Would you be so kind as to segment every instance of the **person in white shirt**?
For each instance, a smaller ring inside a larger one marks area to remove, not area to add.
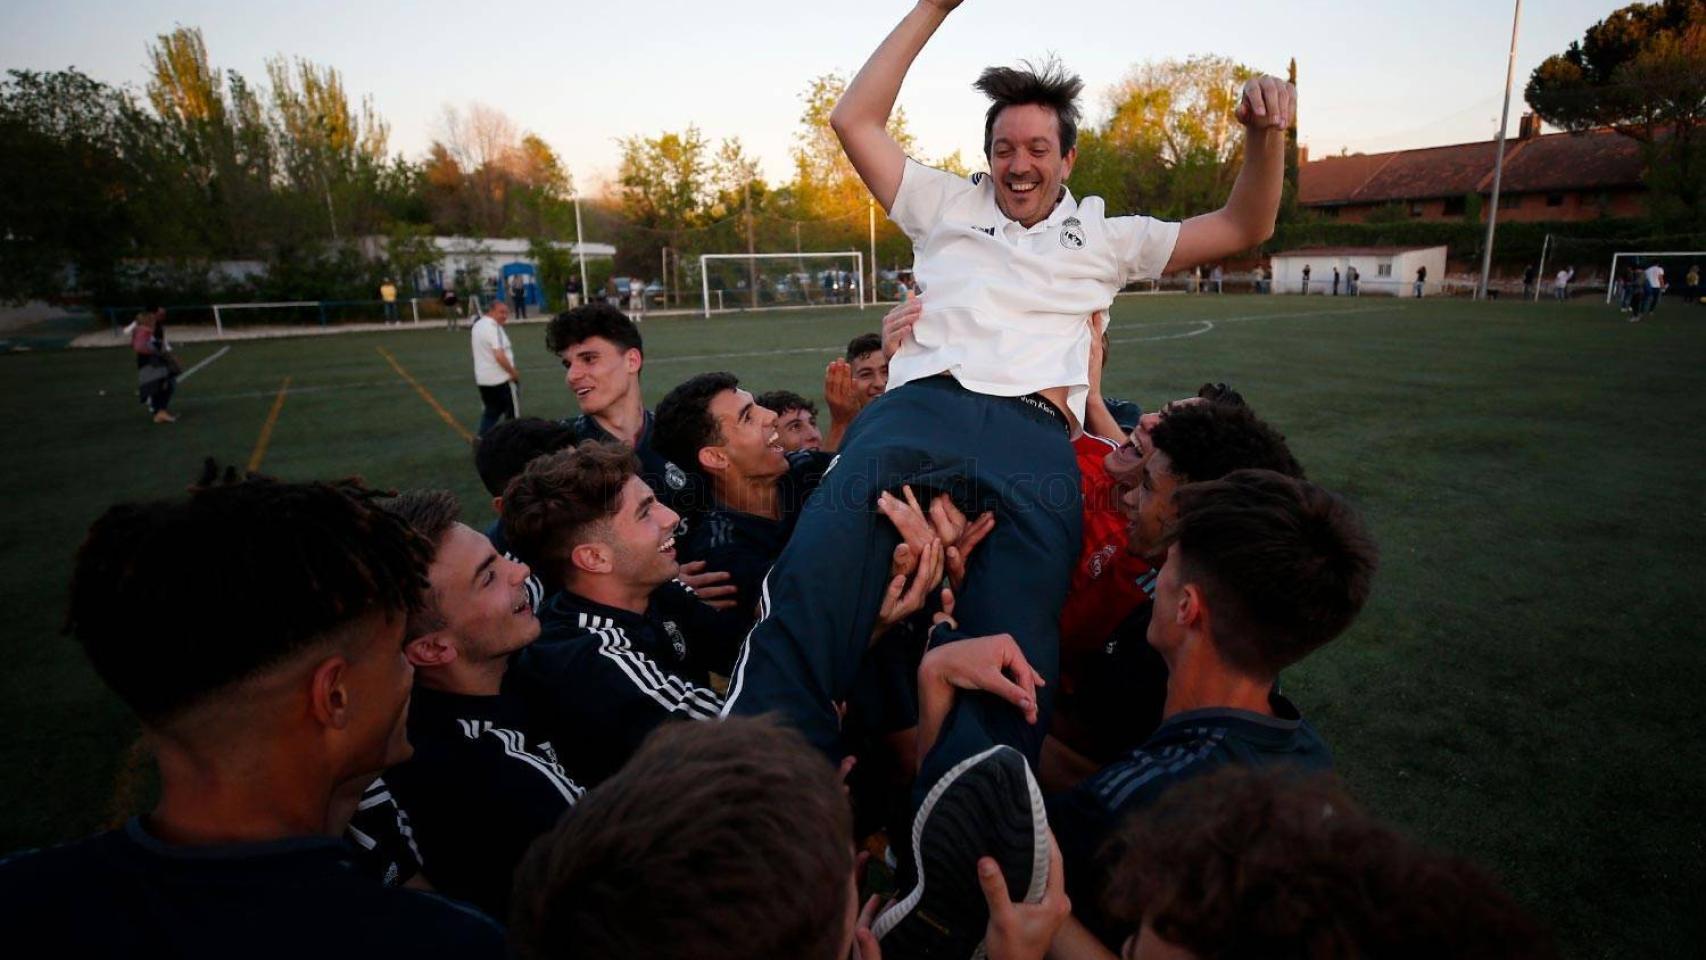
[[[1574,274],[1574,267],[1568,267],[1559,271],[1555,277],[1555,298],[1560,301],[1566,300],[1568,296],[1568,286]]]
[[[519,416],[520,375],[514,363],[514,352],[505,328],[509,318],[509,307],[498,300],[471,327],[472,353],[476,383],[483,402],[483,411],[478,431],[481,436],[495,424],[506,418]]]
[[[1643,316],[1650,316],[1655,310],[1663,293],[1667,286],[1663,267],[1655,262],[1642,272],[1642,297],[1639,307],[1631,318],[1631,322],[1639,321]]]
[[[1082,81],[1052,62],[1039,69],[990,68],[976,84],[993,102],[984,120],[988,172],[969,179],[910,160],[886,129],[904,74],[958,0],[920,0],[869,59],[830,116],[854,169],[913,244],[923,312],[892,361],[887,392],[862,411],[761,592],[761,614],[736,665],[725,713],[778,712],[827,753],[841,752],[836,702],[848,700],[885,591],[898,536],[874,507],[877,494],[907,485],[928,495],[952,491],[968,517],[993,509],[997,520],[954,607],[959,626],[937,628],[933,644],[963,634],[1010,632],[1026,660],[1042,674],[1041,720],[1031,725],[1019,710],[975,696],[959,699],[918,776],[945,800],[996,765],[1036,758],[1049,718],[1058,660],[1058,617],[1081,540],[1082,500],[1071,438],[1084,420],[1093,330],[1085,319],[1109,307],[1116,292],[1131,282],[1177,272],[1252,248],[1272,234],[1282,189],[1285,137],[1295,99],[1290,85],[1268,76],[1246,84],[1236,114],[1247,130],[1246,159],[1224,208],[1177,224],[1142,216],[1108,216],[1100,197],[1075,198],[1064,184],[1073,167]],[[982,913],[929,902],[932,892],[910,899],[898,920],[880,917],[905,941],[921,911],[944,921],[944,955],[969,954],[983,938]],[[1023,859],[996,857],[1014,887],[1040,890],[1038,849],[1047,854],[1039,803],[1024,812],[1033,832],[1002,842]],[[930,801],[920,810],[926,848],[931,842]],[[944,530],[943,545],[952,559],[954,530]],[[953,878],[921,889],[952,891]],[[1019,796],[1036,788],[1021,778]]]

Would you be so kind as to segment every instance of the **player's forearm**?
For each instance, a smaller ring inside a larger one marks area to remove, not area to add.
[[[854,78],[830,115],[831,126],[844,140],[848,132],[874,126],[884,130],[895,105],[904,78],[918,54],[947,16],[947,11],[929,0],[920,0],[883,41]]]
[[[1110,951],[1074,917],[1069,915],[1056,934],[1047,955],[1052,960],[1115,960],[1115,955]]]
[[[921,664],[918,680],[919,711],[917,729],[917,757],[920,761],[928,755],[938,737],[943,723],[952,705],[955,693],[953,687],[935,676],[927,664]]]
[[[1224,252],[1231,253],[1260,244],[1272,236],[1283,190],[1284,174],[1285,131],[1279,129],[1247,130],[1244,162],[1227,201],[1221,212],[1236,228],[1243,245]]]

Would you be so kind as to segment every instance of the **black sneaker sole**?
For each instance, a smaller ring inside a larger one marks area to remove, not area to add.
[[[993,857],[1001,867],[1011,900],[1035,903],[1042,898],[1048,880],[1049,842],[1041,793],[1023,756],[1011,747],[997,746],[964,760],[948,771],[928,793],[915,818],[912,833],[913,857],[918,879],[912,890],[877,918],[872,927],[886,957],[968,959],[981,954],[989,911],[977,875],[977,861],[984,856]]]

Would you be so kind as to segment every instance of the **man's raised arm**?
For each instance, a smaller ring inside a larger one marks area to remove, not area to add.
[[[1186,220],[1181,226],[1175,247],[1164,273],[1185,269],[1252,248],[1272,235],[1283,188],[1285,136],[1295,109],[1295,91],[1290,84],[1269,75],[1247,81],[1236,114],[1246,130],[1245,160],[1223,209]]]
[[[891,210],[902,179],[906,156],[886,130],[904,77],[920,51],[946,17],[963,0],[919,0],[913,10],[891,31],[855,77],[830,115],[830,123],[855,169],[885,211]]]

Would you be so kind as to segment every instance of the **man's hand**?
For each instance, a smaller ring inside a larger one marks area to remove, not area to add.
[[[1295,110],[1296,91],[1292,84],[1271,76],[1255,77],[1246,82],[1236,112],[1236,119],[1252,132],[1268,129],[1288,129]]]
[[[940,584],[943,572],[943,548],[940,540],[933,537],[915,561],[907,543],[897,545],[891,560],[891,580],[883,596],[873,637],[878,636],[897,623],[922,609],[930,592]]]
[[[993,513],[986,511],[974,521],[969,521],[946,494],[936,495],[928,510],[924,510],[909,485],[902,488],[903,499],[886,492],[879,495],[877,507],[894,525],[915,556],[919,556],[931,539],[940,540],[944,547],[944,563],[952,586],[957,590],[963,588],[967,562],[971,553],[996,525]]]
[[[1035,724],[1038,719],[1036,689],[1046,685],[1041,675],[1031,667],[1011,635],[1002,634],[956,640],[930,649],[924,656],[919,672],[921,688],[950,686],[957,689],[987,692],[1007,700],[1023,712],[1028,723]]]
[[[881,896],[873,895],[867,899],[857,919],[853,947],[850,960],[880,960],[881,954],[878,942],[871,929],[873,921],[887,905],[888,901]]]
[[[922,300],[913,296],[890,310],[883,320],[881,334],[884,355],[885,359],[891,359],[907,339],[911,338],[914,325],[921,315],[923,307]]]
[[[843,359],[838,358],[825,367],[824,398],[834,424],[847,424],[856,416],[866,401],[864,392],[854,384],[851,366]]]
[[[1051,852],[1047,885],[1043,899],[1035,904],[1012,902],[999,866],[993,858],[985,857],[978,861],[978,878],[987,902],[990,916],[984,939],[989,960],[1041,960],[1047,953],[1059,929],[1070,914],[1071,904],[1065,893],[1062,856],[1051,832],[1049,836]]]
[[[680,565],[678,579],[693,592],[700,601],[719,611],[730,609],[735,606],[737,589],[730,581],[730,574],[722,571],[707,571],[706,561],[700,560]]]

